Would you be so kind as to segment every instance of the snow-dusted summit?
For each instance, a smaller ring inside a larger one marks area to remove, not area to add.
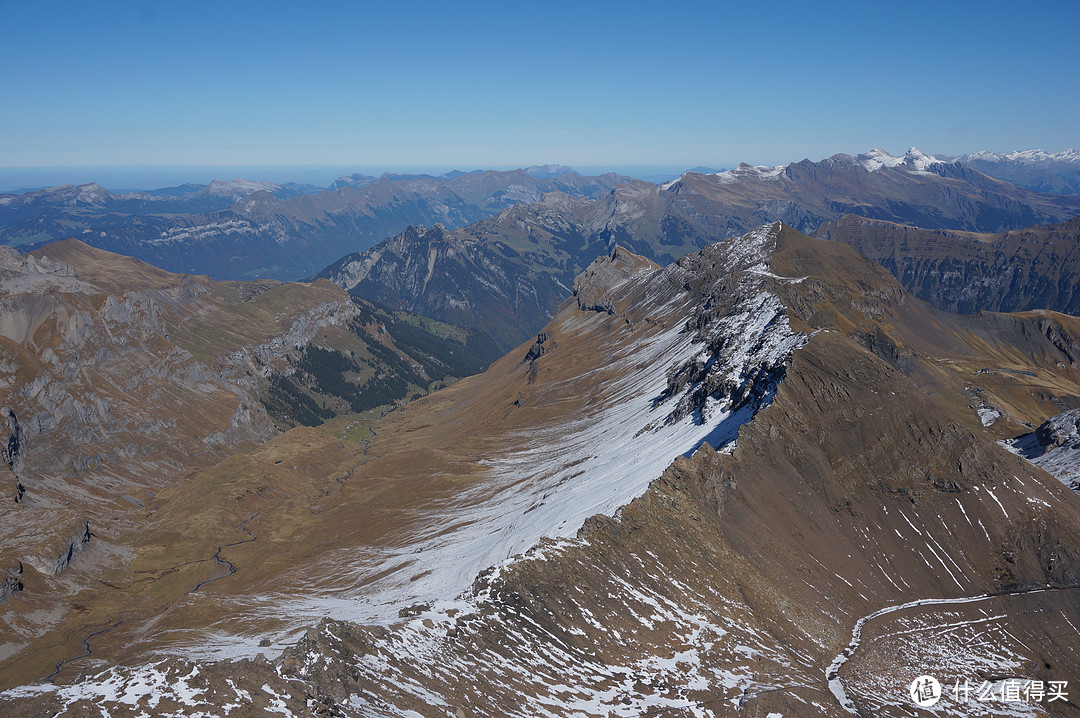
[[[925,154],[912,145],[902,157],[895,157],[883,149],[877,148],[865,153],[856,156],[857,163],[869,172],[876,172],[885,167],[893,168],[900,167],[912,172],[927,172],[932,165],[943,164],[943,161],[934,156]]]
[[[878,172],[884,168],[897,168],[913,174],[927,174],[934,165],[945,164],[944,160],[924,153],[912,145],[903,156],[896,157],[883,149],[877,148],[855,156],[837,154],[825,161],[859,167],[869,172]],[[756,166],[741,162],[737,167],[729,170],[705,174],[723,185],[736,185],[748,182],[757,182],[783,179],[788,176],[792,164],[787,164],[772,166]],[[677,185],[690,173],[685,173],[677,179],[660,185],[660,190],[667,191]]]

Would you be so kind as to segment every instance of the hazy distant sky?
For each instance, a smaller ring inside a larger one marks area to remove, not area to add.
[[[1034,148],[1059,150],[1080,145],[1080,57],[1076,49],[1080,2],[877,2],[596,2],[592,1],[410,2],[65,2],[0,0],[0,166],[179,164],[204,165],[375,165],[516,166],[552,162],[583,166],[772,164],[881,147],[900,154],[911,144],[934,153]]]

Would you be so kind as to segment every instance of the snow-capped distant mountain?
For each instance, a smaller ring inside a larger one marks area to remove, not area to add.
[[[780,165],[772,167],[764,166],[752,166],[746,163],[742,163],[734,169],[719,172],[714,175],[722,184],[730,184],[747,179],[755,179],[764,180],[775,179],[786,170],[787,165]]]
[[[982,151],[960,155],[953,159],[991,176],[1037,191],[1054,194],[1080,194],[1080,150],[1070,149],[1059,152],[1048,152],[1038,149],[1030,149],[1001,153]]]
[[[686,173],[679,179],[660,186],[642,182],[623,185],[592,200],[573,200],[563,194],[546,195],[537,202],[518,204],[489,219],[456,230],[412,228],[365,251],[345,255],[318,273],[358,296],[397,308],[483,329],[508,349],[534,334],[567,296],[574,275],[617,243],[664,265],[715,240],[746,232],[762,221],[781,221],[808,233],[846,214],[940,230],[999,232],[1058,222],[1080,214],[1080,198],[1045,196],[998,181],[969,168],[911,150],[900,158],[881,151],[860,156],[838,155],[820,162],[803,161],[770,168],[745,165],[717,174]]]
[[[531,176],[544,179],[548,179],[575,171],[572,168],[564,165],[554,164],[547,164],[528,167],[524,171]]]
[[[884,168],[897,168],[916,174],[929,172],[934,165],[945,164],[942,159],[922,152],[915,147],[910,147],[903,156],[893,156],[884,149],[876,148],[853,157],[841,154],[824,161],[847,161],[869,172],[877,172]],[[688,171],[675,180],[661,185],[661,189],[666,190],[674,186],[688,174],[693,173],[704,174],[714,177],[721,184],[730,185],[748,181],[775,180],[781,178],[791,165],[787,164],[772,166],[756,166],[741,162],[737,167],[727,170],[706,170],[706,168],[696,168]]]
[[[1061,152],[1049,153],[1039,149],[1017,150],[1007,153],[997,153],[985,150],[958,156],[954,159],[967,163],[974,161],[1001,162],[1013,162],[1032,165],[1043,163],[1055,163],[1060,162],[1080,164],[1080,150],[1074,149],[1069,149]]]
[[[902,167],[913,172],[927,172],[934,164],[944,164],[943,160],[922,152],[915,147],[910,147],[905,155],[898,157],[893,156],[883,149],[876,148],[868,152],[855,156],[858,163],[867,170],[873,172],[878,171],[884,167]]]
[[[717,213],[703,205],[720,203],[723,214],[734,219],[727,232],[746,231],[756,222],[779,219],[803,231],[814,232],[819,225],[847,213],[925,227],[992,232],[1062,221],[1080,213],[1080,201],[1037,194],[1027,189],[1006,185],[962,163],[951,162],[911,147],[900,157],[878,148],[858,155],[838,154],[815,163],[809,159],[772,167],[744,165],[714,175],[687,173],[677,180],[659,186],[661,193],[678,195],[679,202],[701,205],[696,211],[698,217]]]

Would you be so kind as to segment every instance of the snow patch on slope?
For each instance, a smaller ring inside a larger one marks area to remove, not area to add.
[[[201,225],[178,227],[172,227],[162,232],[158,238],[147,241],[147,244],[160,245],[184,242],[206,242],[230,235],[255,235],[259,229],[250,222],[243,220],[225,220]]]
[[[439,603],[398,626],[360,655],[335,648],[339,640],[329,624],[321,627],[331,651],[310,651],[298,674],[303,677],[319,673],[327,656],[342,661],[331,672],[358,675],[359,690],[349,703],[360,715],[404,718],[417,700],[450,708],[461,693],[460,675],[483,683],[489,696],[521,696],[510,706],[500,706],[501,716],[637,717],[655,711],[708,718],[723,704],[738,709],[746,701],[775,688],[776,674],[760,672],[764,664],[780,667],[795,685],[813,680],[814,661],[791,656],[776,639],[756,629],[749,609],[727,599],[715,582],[696,580],[693,557],[686,558],[689,575],[683,581],[671,576],[652,552],[632,555],[641,570],[630,571],[582,554],[567,555],[581,540],[544,544],[520,558],[519,562],[564,560],[568,571],[592,577],[594,592],[571,595],[563,605],[566,633],[544,621],[545,613],[516,600],[513,590],[502,584],[504,573],[513,571],[509,561],[483,578],[483,586],[470,601]],[[495,635],[499,640],[477,648],[474,638]]]
[[[714,287],[703,291],[721,294],[731,309],[710,323],[699,325],[701,301],[680,289],[694,268],[693,261],[630,273],[616,289],[633,290],[638,306],[648,307],[650,320],[636,329],[612,330],[613,318],[607,312],[587,310],[567,311],[558,319],[561,336],[605,334],[604,363],[584,368],[569,384],[596,388],[586,412],[517,437],[517,448],[481,462],[487,476],[472,489],[428,508],[431,516],[411,522],[419,528],[395,547],[353,551],[338,569],[365,586],[359,591],[285,598],[275,597],[251,608],[253,612],[272,610],[277,617],[289,616],[293,637],[326,616],[356,623],[396,624],[403,607],[420,605],[475,614],[482,598],[471,593],[475,578],[489,567],[508,565],[544,538],[570,543],[586,519],[597,514],[617,515],[618,509],[643,493],[679,455],[690,453],[704,441],[730,450],[740,428],[770,399],[781,374],[762,375],[761,368],[782,366],[809,337],[792,331],[779,300],[765,289],[772,281],[769,260],[780,224],[773,224],[710,248],[703,264],[722,263]],[[665,397],[672,374],[695,360],[736,389],[752,378],[763,390],[753,401],[734,405],[728,396],[711,396],[696,410],[669,421],[673,409],[700,385],[693,383]],[[249,657],[255,652],[252,635],[203,634],[198,645],[175,646],[175,652],[199,659]],[[648,670],[662,674],[675,671],[665,655]],[[746,685],[747,676],[723,676],[724,683]],[[719,289],[732,277],[740,277],[735,289]],[[692,651],[697,639],[679,651]],[[691,653],[686,653],[684,663],[694,663]]]
[[[180,670],[161,662],[134,669],[116,667],[98,674],[91,679],[67,685],[58,685],[47,683],[19,687],[0,693],[0,698],[13,699],[53,695],[64,706],[56,714],[61,714],[79,704],[112,704],[132,710],[152,711],[154,715],[183,716],[193,718],[218,715],[229,715],[233,707],[240,707],[241,703],[233,704],[225,703],[221,698],[206,695],[206,688],[193,685],[199,677],[199,669],[195,665],[182,676]],[[234,687],[235,697],[250,705],[250,695]],[[163,701],[182,710],[167,710],[161,705]],[[103,707],[100,715],[110,715]]]

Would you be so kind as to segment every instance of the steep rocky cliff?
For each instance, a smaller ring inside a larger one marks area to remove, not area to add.
[[[914,227],[849,215],[820,227],[817,236],[845,243],[887,268],[912,294],[946,310],[969,314],[982,310],[1013,312],[1034,309],[1048,309],[1073,314],[1080,314],[1080,253],[1076,250],[1080,237],[1080,218],[1046,226],[994,234],[979,234]]]

